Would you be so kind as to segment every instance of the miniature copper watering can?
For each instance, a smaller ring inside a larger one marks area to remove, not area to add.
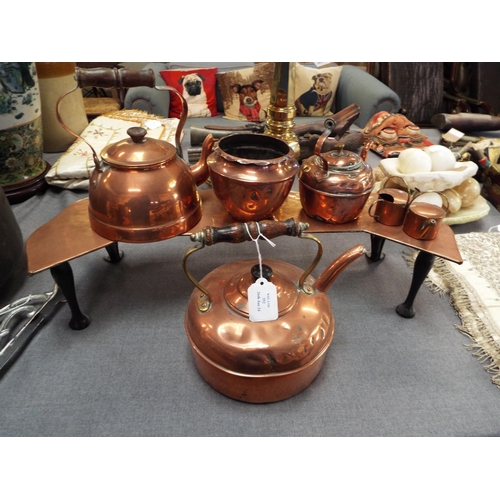
[[[368,214],[373,217],[376,221],[385,225],[394,226],[402,225],[412,198],[412,194],[408,186],[404,180],[394,176],[389,176],[384,182],[378,192],[377,199],[369,206]],[[387,185],[394,186],[390,183],[391,179],[402,182],[406,185],[404,190],[397,187],[386,187]]]

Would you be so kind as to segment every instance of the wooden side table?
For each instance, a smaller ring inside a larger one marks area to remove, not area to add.
[[[69,305],[72,315],[69,325],[72,329],[79,330],[86,328],[90,323],[90,319],[80,309],[76,295],[73,273],[69,262],[74,259],[103,248],[107,249],[109,262],[118,262],[123,258],[116,241],[111,241],[100,236],[91,229],[88,214],[88,197],[70,205],[54,218],[35,231],[26,241],[27,271],[30,275],[49,269],[56,283],[62,291]],[[383,258],[382,249],[387,239],[419,251],[415,264],[411,286],[405,301],[397,306],[396,311],[401,317],[410,318],[415,315],[413,305],[416,295],[432,266],[436,256],[461,264],[462,258],[458,249],[453,231],[448,225],[442,223],[436,239],[430,240],[417,240],[405,234],[401,227],[386,226],[375,221],[368,213],[369,206],[377,195],[373,192],[357,220],[343,224],[328,224],[309,217],[303,212],[298,192],[292,191],[283,205],[273,216],[278,220],[292,218],[309,224],[308,233],[365,232],[370,234],[372,248],[368,258],[375,263]],[[199,190],[202,201],[203,214],[199,223],[184,235],[188,236],[207,226],[223,227],[236,221],[225,211],[211,189]]]

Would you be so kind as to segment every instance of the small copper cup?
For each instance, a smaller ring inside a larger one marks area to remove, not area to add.
[[[384,188],[378,191],[378,198],[370,205],[368,212],[376,221],[386,225],[393,226],[402,225],[406,214],[409,202],[409,193],[395,188]]]

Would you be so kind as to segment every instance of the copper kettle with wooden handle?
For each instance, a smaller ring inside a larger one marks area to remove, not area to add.
[[[325,354],[332,341],[334,333],[334,318],[329,298],[325,292],[344,268],[366,252],[362,245],[354,246],[329,265],[315,281],[310,275],[322,256],[322,244],[315,236],[305,233],[308,224],[289,219],[285,221],[267,221],[232,224],[223,228],[208,227],[190,237],[198,244],[186,252],[183,262],[185,272],[196,288],[191,295],[185,314],[185,330],[193,351],[196,368],[204,380],[216,390],[229,397],[246,402],[259,403],[279,401],[298,394],[312,382],[323,365]],[[198,282],[187,269],[187,258],[202,248],[222,242],[236,243],[256,239],[261,235],[268,239],[286,235],[312,240],[317,244],[317,254],[308,268],[304,271],[288,263],[270,259],[258,263],[252,259],[231,262],[215,269]],[[251,321],[249,287],[262,277],[275,286],[277,298],[277,320]]]
[[[152,70],[137,71],[105,68],[90,70],[76,69],[77,86],[64,94],[58,99],[56,114],[61,125],[73,136],[87,141],[67,128],[61,118],[59,107],[61,100],[79,87],[87,86],[125,88],[141,85],[176,93],[182,104],[182,112],[176,132],[176,146],[161,140],[147,137],[147,129],[140,127],[131,127],[127,132],[130,137],[106,146],[100,153],[100,159],[90,144],[95,166],[89,179],[89,216],[92,229],[100,235],[110,240],[132,243],[156,242],[183,234],[199,222],[202,214],[201,200],[196,187],[207,181],[209,174],[206,159],[213,146],[213,137],[207,136],[203,145],[201,159],[191,169],[182,156],[180,135],[187,116],[187,104],[182,94],[172,87],[166,86],[161,87],[155,86],[155,76]]]

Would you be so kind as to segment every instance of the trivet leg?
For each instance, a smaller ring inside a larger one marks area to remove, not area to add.
[[[397,306],[396,311],[399,315],[405,318],[411,318],[415,316],[415,312],[413,306],[414,300],[418,291],[432,268],[436,256],[424,251],[420,251],[416,258],[414,266],[413,276],[409,292],[405,302]]]
[[[90,318],[86,315],[82,313],[79,307],[77,299],[72,268],[68,262],[64,262],[50,268],[51,275],[61,290],[65,297],[72,313],[72,317],[69,323],[70,328],[74,330],[82,330],[89,326],[90,322]]]
[[[111,263],[117,263],[121,261],[123,257],[123,253],[118,247],[118,242],[114,242],[104,248],[108,251],[108,257],[105,257],[105,261],[106,260]]]
[[[385,238],[375,235],[371,234],[371,253],[369,256],[367,253],[367,258],[373,262],[377,262],[385,258],[385,254],[381,253],[385,242]]]

